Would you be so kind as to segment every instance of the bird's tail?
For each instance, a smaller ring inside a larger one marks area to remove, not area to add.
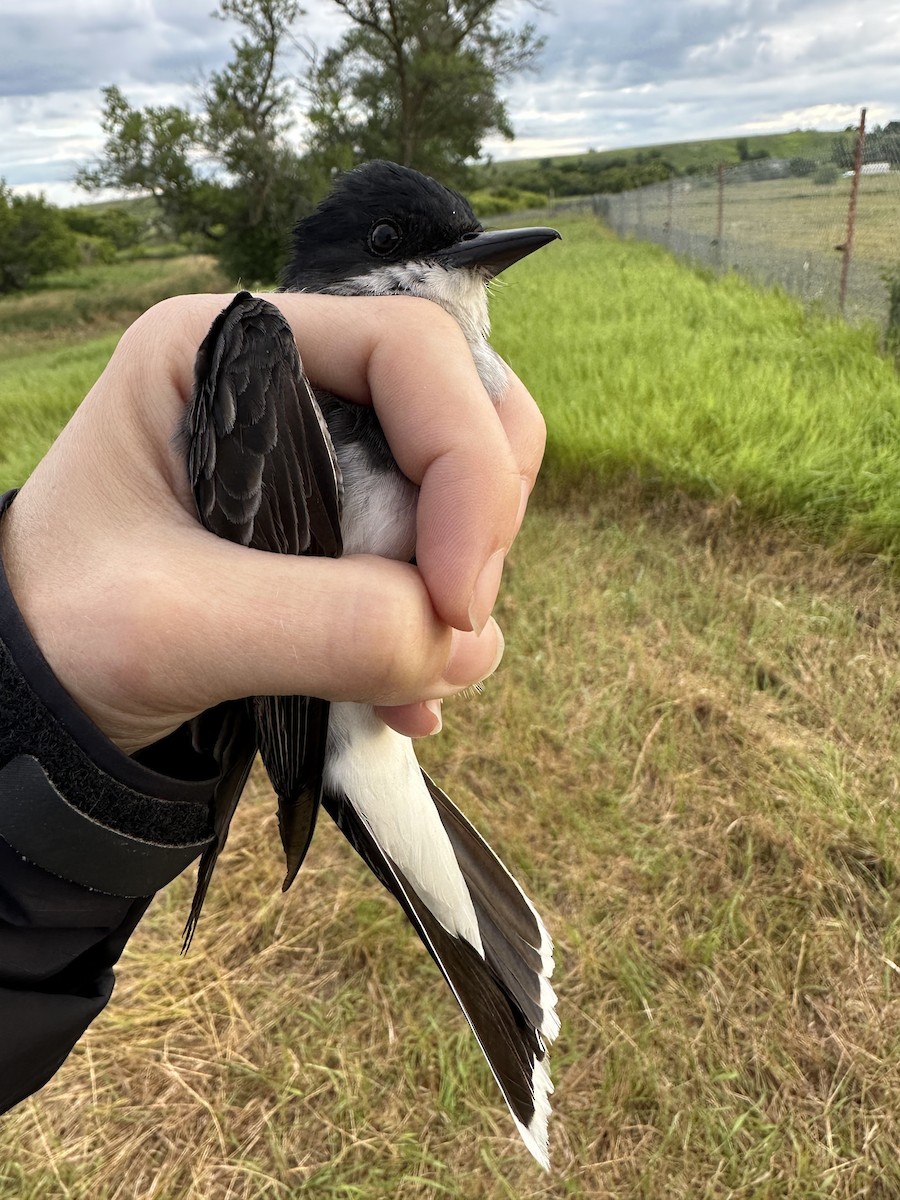
[[[489,846],[459,810],[416,764],[417,792],[429,810],[421,823],[411,820],[409,806],[399,822],[400,841],[382,835],[380,818],[366,800],[350,799],[347,787],[340,792],[327,788],[323,802],[333,819],[382,884],[395,896],[446,979],[471,1026],[505,1098],[525,1144],[542,1166],[548,1167],[548,1121],[552,1088],[547,1063],[547,1045],[560,1030],[550,979],[553,969],[552,941],[533,905]],[[463,904],[452,898],[457,884],[462,884]],[[435,844],[446,840],[449,859]],[[458,910],[450,916],[440,897]],[[451,871],[460,878],[448,881]],[[427,841],[417,846],[423,832]]]
[[[552,1090],[545,1047],[557,1037],[560,1025],[556,1009],[556,997],[550,981],[554,969],[553,942],[538,912],[499,858],[452,801],[423,771],[423,777],[452,845],[474,905],[485,956],[474,955],[476,969],[468,985],[466,969],[456,983],[449,979],[484,1051],[529,1150],[547,1168],[547,1128]],[[480,1013],[477,1022],[471,1013]]]

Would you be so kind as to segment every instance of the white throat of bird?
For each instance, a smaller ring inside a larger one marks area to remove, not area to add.
[[[444,308],[459,324],[467,340],[482,382],[495,403],[506,389],[508,369],[487,341],[490,331],[487,283],[484,274],[476,268],[450,268],[431,263],[413,261],[403,264],[386,264],[374,270],[346,281],[340,288],[346,294],[371,295],[411,295],[430,300]]]

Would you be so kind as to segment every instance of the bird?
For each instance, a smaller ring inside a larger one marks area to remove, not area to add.
[[[196,719],[191,736],[217,759],[221,776],[214,803],[215,837],[202,859],[184,943],[190,943],[215,865],[257,749],[278,797],[279,828],[286,859],[285,890],[293,882],[308,850],[320,809],[324,809],[383,886],[393,895],[442,973],[478,1040],[524,1143],[541,1165],[549,1170],[548,1125],[552,1090],[546,1050],[561,1028],[551,978],[554,966],[552,939],[532,902],[468,819],[418,765],[412,741],[385,725],[371,706],[295,696],[270,696],[226,703]],[[275,305],[244,290],[219,314],[198,351],[182,446],[199,520],[209,531],[237,543],[277,553],[329,556],[363,553],[414,562],[416,486],[398,469],[373,407],[354,404],[312,386],[303,370],[291,329]],[[454,317],[465,335],[481,380],[495,403],[505,389],[508,369],[489,344],[488,285],[506,267],[561,236],[549,227],[485,231],[463,195],[412,169],[377,159],[346,172],[315,210],[297,224],[280,290],[351,296],[413,295],[435,301]]]

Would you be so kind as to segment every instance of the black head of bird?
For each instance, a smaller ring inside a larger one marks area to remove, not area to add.
[[[547,226],[485,231],[465,197],[417,171],[386,161],[373,161],[346,173],[313,213],[298,224],[294,232],[293,253],[282,280],[285,290],[350,295],[405,295],[423,298],[439,304],[458,322],[469,343],[485,387],[496,400],[506,386],[506,371],[487,342],[490,329],[487,286],[501,271],[561,235]]]
[[[282,281],[287,289],[345,294],[409,294],[435,299],[454,309],[465,303],[464,294],[477,288],[483,294],[483,285],[516,261],[561,235],[557,231],[546,227],[485,231],[465,197],[415,170],[377,160],[350,171],[340,179],[332,193],[294,231],[293,256]]]

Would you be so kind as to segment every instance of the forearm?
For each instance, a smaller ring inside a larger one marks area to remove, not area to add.
[[[24,623],[0,565],[0,1112],[23,1099],[50,1079],[82,1033],[108,1001],[114,982],[112,969],[153,894],[200,853],[209,837],[209,805],[214,783],[203,776],[210,763],[194,753],[184,738],[175,737],[155,748],[154,769],[123,754],[86,717],[59,684]]]

